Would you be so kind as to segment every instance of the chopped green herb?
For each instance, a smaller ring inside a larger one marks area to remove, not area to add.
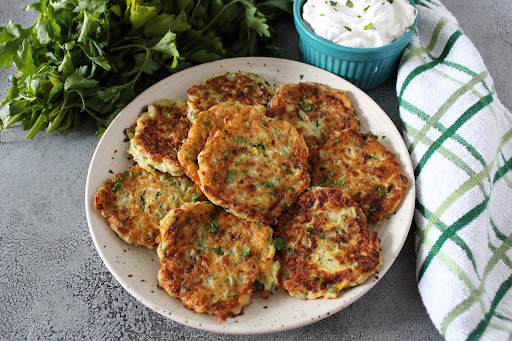
[[[284,249],[285,245],[285,240],[283,238],[279,237],[275,239],[274,238],[273,244],[277,250],[281,250]]]
[[[128,142],[129,140],[129,138],[124,138],[123,142]]]
[[[309,227],[306,232],[306,234],[310,235],[314,234],[314,229],[311,227]]]
[[[377,190],[379,197],[379,199],[384,195],[385,191],[386,190],[382,187],[378,187]]]
[[[367,7],[363,9],[363,14],[365,14],[370,6],[369,4]]]
[[[245,244],[244,243],[242,251],[241,256],[242,257],[248,256],[250,253],[250,247]]]
[[[364,27],[364,30],[368,30],[375,29],[374,25],[372,24],[374,23],[370,23]]]
[[[228,297],[237,296],[237,293],[235,292],[229,292],[226,296]]]
[[[353,5],[352,1],[348,0],[347,0],[346,5],[347,7],[352,8],[353,8],[354,5]]]
[[[265,188],[266,187],[272,188],[276,186],[271,182],[267,181],[266,181],[264,183]]]
[[[298,103],[301,108],[305,111],[309,111],[313,109],[313,107],[311,103],[301,101],[301,102]]]
[[[157,199],[162,193],[160,192],[162,191],[157,191],[156,194]]]
[[[333,141],[336,143],[337,143],[341,140],[338,138],[337,138]]]
[[[302,74],[299,76],[301,80],[304,78],[304,75]]]
[[[145,206],[146,202],[145,204],[145,199],[143,195],[140,195],[140,199],[143,211],[145,210]]]
[[[113,172],[110,168],[108,172],[112,174],[113,174]]]
[[[394,0],[387,0],[387,3],[388,1],[391,5],[392,4]]]
[[[153,174],[156,172],[156,169],[152,168],[150,172]]]
[[[353,31],[352,30],[350,27],[346,26],[343,27],[345,28],[349,31]]]
[[[328,289],[329,294],[330,293],[334,293],[335,292],[335,288],[333,287],[332,287]]]
[[[188,181],[186,184],[186,188],[187,188],[193,184],[193,182],[192,181]]]
[[[235,175],[236,171],[232,170],[230,170],[227,175],[226,178],[225,182],[226,182],[230,181],[233,177]]]
[[[333,6],[336,6],[337,4],[337,2],[331,1],[330,0],[330,4]]]
[[[215,254],[217,255],[221,255],[222,253],[222,248],[220,244],[214,251]]]
[[[118,181],[116,183],[115,181],[113,188],[112,186],[112,191],[115,192],[119,189],[121,185],[120,184]]]
[[[218,223],[214,221],[212,222],[211,222],[210,226],[211,226],[208,231],[208,232],[213,233],[218,233]]]
[[[333,183],[338,185],[345,186],[346,182],[347,181],[343,180],[342,180],[337,179],[333,180]]]
[[[209,126],[210,124],[211,123],[207,120],[203,122],[205,126]]]
[[[239,166],[240,164],[243,160],[243,158],[241,158],[235,162],[235,166]]]
[[[237,136],[236,138],[235,136],[235,141],[240,144],[243,142],[243,138],[241,136]]]
[[[194,202],[198,199],[200,195],[196,193],[192,193],[191,197],[191,201]]]
[[[289,168],[285,165],[281,165],[281,169],[282,167],[283,171],[287,171],[288,169]]]

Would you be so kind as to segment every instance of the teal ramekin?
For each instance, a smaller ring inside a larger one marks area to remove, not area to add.
[[[413,36],[415,30],[409,30],[399,39],[385,46],[372,48],[356,48],[341,46],[326,40],[313,33],[305,24],[302,17],[302,9],[306,0],[295,0],[293,6],[294,23],[300,37],[299,46],[302,61],[321,68],[341,76],[363,90],[369,90],[379,86],[389,79],[396,69],[401,54]],[[419,20],[417,15],[412,27],[415,29]],[[409,0],[412,5],[415,6],[413,1]]]

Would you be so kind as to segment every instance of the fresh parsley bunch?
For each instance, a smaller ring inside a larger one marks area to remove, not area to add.
[[[42,0],[26,7],[39,13],[39,19],[32,27],[24,28],[11,22],[5,27],[0,27],[0,67],[14,66],[20,71],[9,79],[11,86],[6,98],[1,102],[0,119],[0,130],[5,129],[17,122],[21,122],[22,128],[28,131],[27,138],[33,139],[39,131],[67,133],[69,128],[78,127],[83,113],[89,114],[97,123],[99,136],[120,111],[134,97],[134,89],[143,73],[149,74],[162,69],[175,72],[196,64],[225,58],[252,55],[278,55],[282,52],[276,45],[276,34],[268,24],[276,11],[290,13],[291,0],[155,0],[151,1],[131,0]]]

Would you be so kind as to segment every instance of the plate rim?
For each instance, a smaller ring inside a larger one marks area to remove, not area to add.
[[[371,103],[381,111],[380,116],[386,123],[394,128],[394,133],[399,135],[400,139],[393,142],[396,150],[406,151],[407,158],[400,160],[402,170],[407,169],[412,170],[412,162],[405,143],[400,132],[386,113],[369,95],[346,80],[336,75],[312,65],[293,60],[269,57],[241,57],[219,60],[194,66],[171,75],[157,82],[146,89],[137,96],[119,113],[106,130],[97,145],[91,158],[87,173],[85,191],[85,204],[86,216],[90,234],[96,249],[106,267],[120,285],[132,296],[147,307],[163,316],[180,324],[199,329],[218,333],[243,335],[266,334],[294,329],[317,322],[342,310],[358,300],[376,285],[392,266],[402,249],[409,233],[413,218],[416,193],[414,176],[410,171],[408,188],[399,207],[409,212],[403,224],[408,226],[397,242],[398,248],[391,256],[393,260],[388,264],[382,264],[377,277],[373,280],[368,279],[364,284],[366,291],[349,289],[350,293],[354,293],[347,301],[331,309],[315,313],[314,317],[305,321],[299,319],[285,325],[258,328],[257,330],[242,329],[243,324],[236,324],[236,330],[232,328],[223,328],[230,320],[220,324],[216,323],[214,317],[210,316],[215,324],[204,325],[162,310],[149,304],[135,289],[129,286],[125,278],[113,268],[112,262],[102,250],[100,242],[92,224],[92,213],[100,214],[94,210],[93,199],[97,188],[91,189],[91,174],[96,160],[99,156],[104,138],[109,135],[112,130],[119,129],[116,122],[121,122],[123,116],[152,92],[170,80],[177,80],[199,70],[208,70],[211,75],[222,72],[227,70],[215,71],[219,68],[242,64],[250,65],[261,64],[265,67],[277,67],[281,64],[294,65],[299,69],[308,69],[326,75],[347,86],[342,90],[350,91],[358,100],[360,96]]]

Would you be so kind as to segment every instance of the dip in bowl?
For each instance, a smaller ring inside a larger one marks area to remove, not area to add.
[[[300,38],[299,46],[302,61],[319,67],[339,75],[346,79],[363,90],[367,90],[377,87],[385,82],[395,71],[400,55],[411,39],[417,24],[416,10],[414,9],[415,18],[412,25],[406,27],[404,34],[398,37],[396,28],[409,20],[391,15],[391,19],[388,12],[377,11],[376,6],[389,1],[387,0],[378,1],[376,5],[371,1],[362,6],[359,0],[328,1],[322,0],[318,2],[318,8],[306,8],[306,16],[311,20],[312,16],[320,17],[320,28],[316,30],[338,43],[330,41],[319,36],[303,17],[306,0],[295,0],[293,6],[294,22]],[[348,5],[355,10],[360,10],[360,14],[339,21],[343,22],[335,22],[331,19],[335,17],[319,7],[326,6],[333,10]],[[380,19],[392,32],[378,32],[382,24],[378,25]],[[338,45],[345,42],[355,47]],[[322,19],[326,20],[322,32]],[[407,9],[397,13],[407,13]],[[376,47],[358,47],[360,46],[378,46]],[[395,21],[387,24],[386,20]],[[373,9],[368,4],[375,5]],[[384,45],[378,47],[379,43]],[[414,2],[410,2],[414,7]]]

